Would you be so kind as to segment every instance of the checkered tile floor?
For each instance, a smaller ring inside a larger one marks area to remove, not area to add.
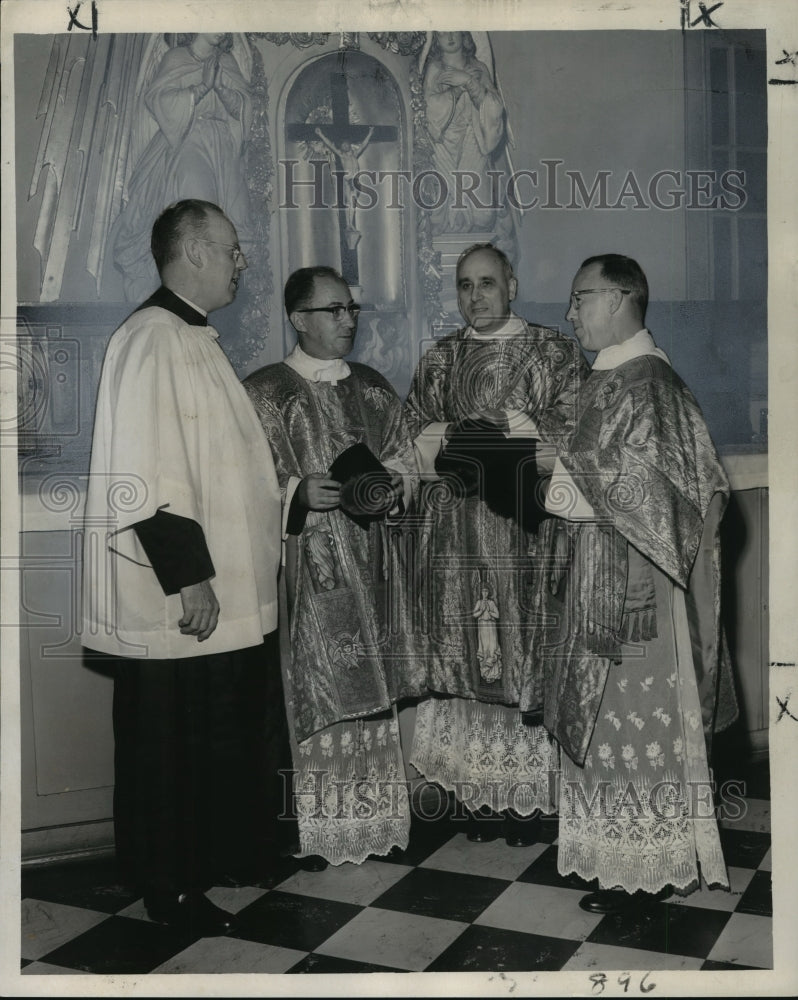
[[[148,921],[142,901],[117,882],[113,858],[24,870],[22,881],[22,974],[256,973],[352,973],[376,971],[544,971],[633,968],[686,970],[772,967],[769,800],[749,798],[746,817],[721,829],[731,881],[731,892],[702,890],[658,904],[642,917],[601,916],[582,912],[577,903],[587,887],[576,878],[564,879],[556,871],[556,821],[544,822],[541,842],[532,847],[510,848],[501,840],[481,845],[467,842],[463,823],[451,818],[414,825],[409,848],[398,861],[376,860],[308,874],[289,858],[266,883],[237,889],[213,888],[208,894],[215,903],[239,915],[235,935],[196,940]]]

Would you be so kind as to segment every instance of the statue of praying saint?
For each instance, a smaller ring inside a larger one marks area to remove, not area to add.
[[[490,595],[490,589],[484,585],[481,589],[481,597],[477,602],[471,614],[476,621],[478,633],[478,645],[477,658],[481,675],[485,681],[490,682],[501,678],[502,658],[501,649],[498,640],[497,624],[499,617],[499,612],[497,604]]]
[[[316,133],[324,144],[339,160],[343,169],[345,212],[346,216],[346,228],[350,231],[357,231],[355,222],[356,202],[355,178],[359,169],[359,159],[369,143],[375,128],[372,125],[363,141],[355,145],[346,140],[341,141],[340,147],[336,146],[322,131],[319,127],[314,128]]]
[[[490,206],[490,186],[486,178],[493,156],[499,149],[505,136],[505,106],[490,67],[477,56],[477,47],[471,33],[467,31],[442,32],[435,31],[426,58],[422,56],[423,90],[426,102],[427,129],[432,143],[433,164],[449,184],[449,196],[443,205],[432,211],[432,234],[491,231],[496,219],[496,206]],[[477,174],[481,180],[477,199],[488,207],[481,207],[466,199],[454,206],[456,185],[454,177],[458,172]]]
[[[132,301],[147,297],[158,284],[149,247],[152,223],[165,205],[187,197],[217,203],[234,224],[242,247],[252,242],[252,214],[245,172],[245,155],[252,119],[252,96],[245,69],[249,55],[246,38],[222,33],[157,35],[142,68],[137,89],[140,105],[131,136],[131,160],[126,187],[126,196],[115,239],[114,259],[124,278],[126,298]]]

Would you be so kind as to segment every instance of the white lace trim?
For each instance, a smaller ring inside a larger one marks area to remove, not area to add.
[[[615,775],[610,779],[599,773],[588,774],[563,755],[560,797],[560,815],[558,849],[558,871],[563,875],[575,873],[589,882],[597,877],[602,888],[620,888],[630,893],[640,890],[654,893],[669,885],[683,892],[699,886],[699,870],[708,884],[730,888],[711,801],[702,810],[692,788],[683,776],[667,772],[654,779],[647,775],[635,777]]]
[[[335,866],[347,862],[361,864],[370,854],[385,855],[394,847],[405,849],[409,842],[410,804],[399,739],[398,723],[394,712],[392,719],[372,720],[368,719],[334,725],[296,746],[294,788],[299,829],[300,857],[319,854]]]
[[[657,892],[668,884],[683,892],[698,887],[701,875],[708,886],[730,888],[718,830],[683,592],[673,587],[672,620],[676,668],[665,680],[677,696],[674,716],[657,707],[650,715],[656,739],[642,738],[645,761],[630,742],[618,747],[603,741],[587,755],[584,768],[579,768],[564,754],[562,760],[558,862],[559,874],[575,873],[589,881],[597,877],[602,887]],[[626,721],[643,731],[648,722],[632,711]],[[623,724],[612,710],[602,716],[617,732]],[[640,679],[641,687],[651,688],[654,676]],[[629,682],[622,677],[616,682],[623,695]],[[664,767],[666,753],[671,756],[672,766]]]
[[[428,781],[435,782],[452,793],[472,811],[486,807],[498,812],[511,809],[526,817],[537,810],[549,814],[555,811],[558,750],[543,728],[524,725],[517,709],[465,699],[432,697],[418,704],[413,747],[410,762]]]

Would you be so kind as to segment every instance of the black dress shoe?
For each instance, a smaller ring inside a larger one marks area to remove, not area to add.
[[[310,872],[320,872],[324,870],[328,867],[328,861],[320,855],[310,855],[300,858],[294,859],[302,870]]]
[[[589,912],[607,914],[615,914],[637,910],[641,910],[666,900],[672,896],[673,891],[670,885],[655,893],[650,893],[640,890],[630,894],[620,889],[599,890],[582,897],[579,902],[580,908]]]
[[[507,810],[504,815],[503,829],[506,843],[510,847],[531,846],[538,842],[541,828],[541,816],[539,810],[527,817],[518,814],[511,810]]]
[[[622,912],[630,908],[631,902],[631,895],[622,890],[610,889],[601,889],[581,897],[579,907],[588,912],[604,914],[614,914]]]
[[[477,812],[468,812],[467,840],[476,843],[487,843],[497,839],[501,831],[500,819],[499,815],[484,807]]]
[[[394,844],[387,853],[379,855],[377,854],[368,854],[368,860],[384,861],[387,860],[399,860],[403,858],[405,850],[395,845]]]
[[[164,895],[146,896],[144,900],[148,915],[153,922],[179,929],[200,937],[225,935],[235,928],[236,920],[232,914],[216,906],[201,892],[186,892],[178,896]]]

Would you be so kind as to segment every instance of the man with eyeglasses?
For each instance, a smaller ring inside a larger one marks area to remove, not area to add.
[[[579,386],[586,367],[577,345],[555,331],[532,324],[511,311],[518,283],[508,258],[492,244],[475,244],[460,255],[456,273],[458,304],[466,326],[432,344],[419,363],[406,404],[407,419],[418,452],[420,472],[428,481],[425,490],[421,594],[430,640],[427,656],[429,689],[436,694],[418,705],[411,763],[428,779],[452,791],[468,812],[468,840],[491,841],[503,832],[507,844],[521,847],[538,841],[541,814],[554,811],[549,781],[556,774],[557,753],[538,718],[520,716],[518,697],[531,623],[529,581],[537,540],[536,476],[544,461],[544,449],[534,442],[542,434],[551,440],[572,430]]]
[[[405,490],[415,475],[413,449],[396,392],[380,373],[365,365],[343,360],[353,349],[360,310],[341,275],[327,266],[301,268],[288,278],[284,292],[285,310],[299,342],[284,360],[250,375],[245,382],[273,452],[284,503],[285,572],[291,649],[283,659],[295,767],[294,792],[299,822],[299,859],[306,871],[321,871],[328,863],[361,862],[371,855],[384,855],[408,846],[409,810],[395,701],[402,692],[395,689],[390,659],[410,654],[408,630],[402,627],[404,584],[386,519],[401,512]]]
[[[597,353],[582,392],[575,434],[559,451],[545,505],[556,517],[544,522],[539,538],[537,622],[530,651],[546,676],[544,722],[561,747],[558,871],[598,881],[600,889],[581,900],[584,910],[605,913],[667,897],[673,889],[686,893],[704,882],[728,889],[729,884],[713,808],[708,755],[711,733],[732,723],[737,709],[719,617],[720,590],[719,525],[730,487],[696,400],[644,325],[648,296],[647,279],[637,262],[623,255],[607,254],[586,259],[575,276],[567,315],[583,348]]]
[[[114,804],[117,857],[124,872],[142,892],[149,918],[199,937],[230,932],[235,919],[203,894],[212,885],[254,884],[278,859],[281,834],[286,844],[295,838],[295,823],[276,821],[282,807],[281,767],[291,767],[277,640],[277,580],[280,552],[280,494],[272,456],[251,403],[220,346],[207,314],[232,302],[246,264],[233,225],[215,204],[189,199],[166,208],[153,225],[151,247],[163,285],[121,325],[109,341],[98,391],[85,521],[83,642],[89,659],[105,658],[114,674],[115,797]]]

